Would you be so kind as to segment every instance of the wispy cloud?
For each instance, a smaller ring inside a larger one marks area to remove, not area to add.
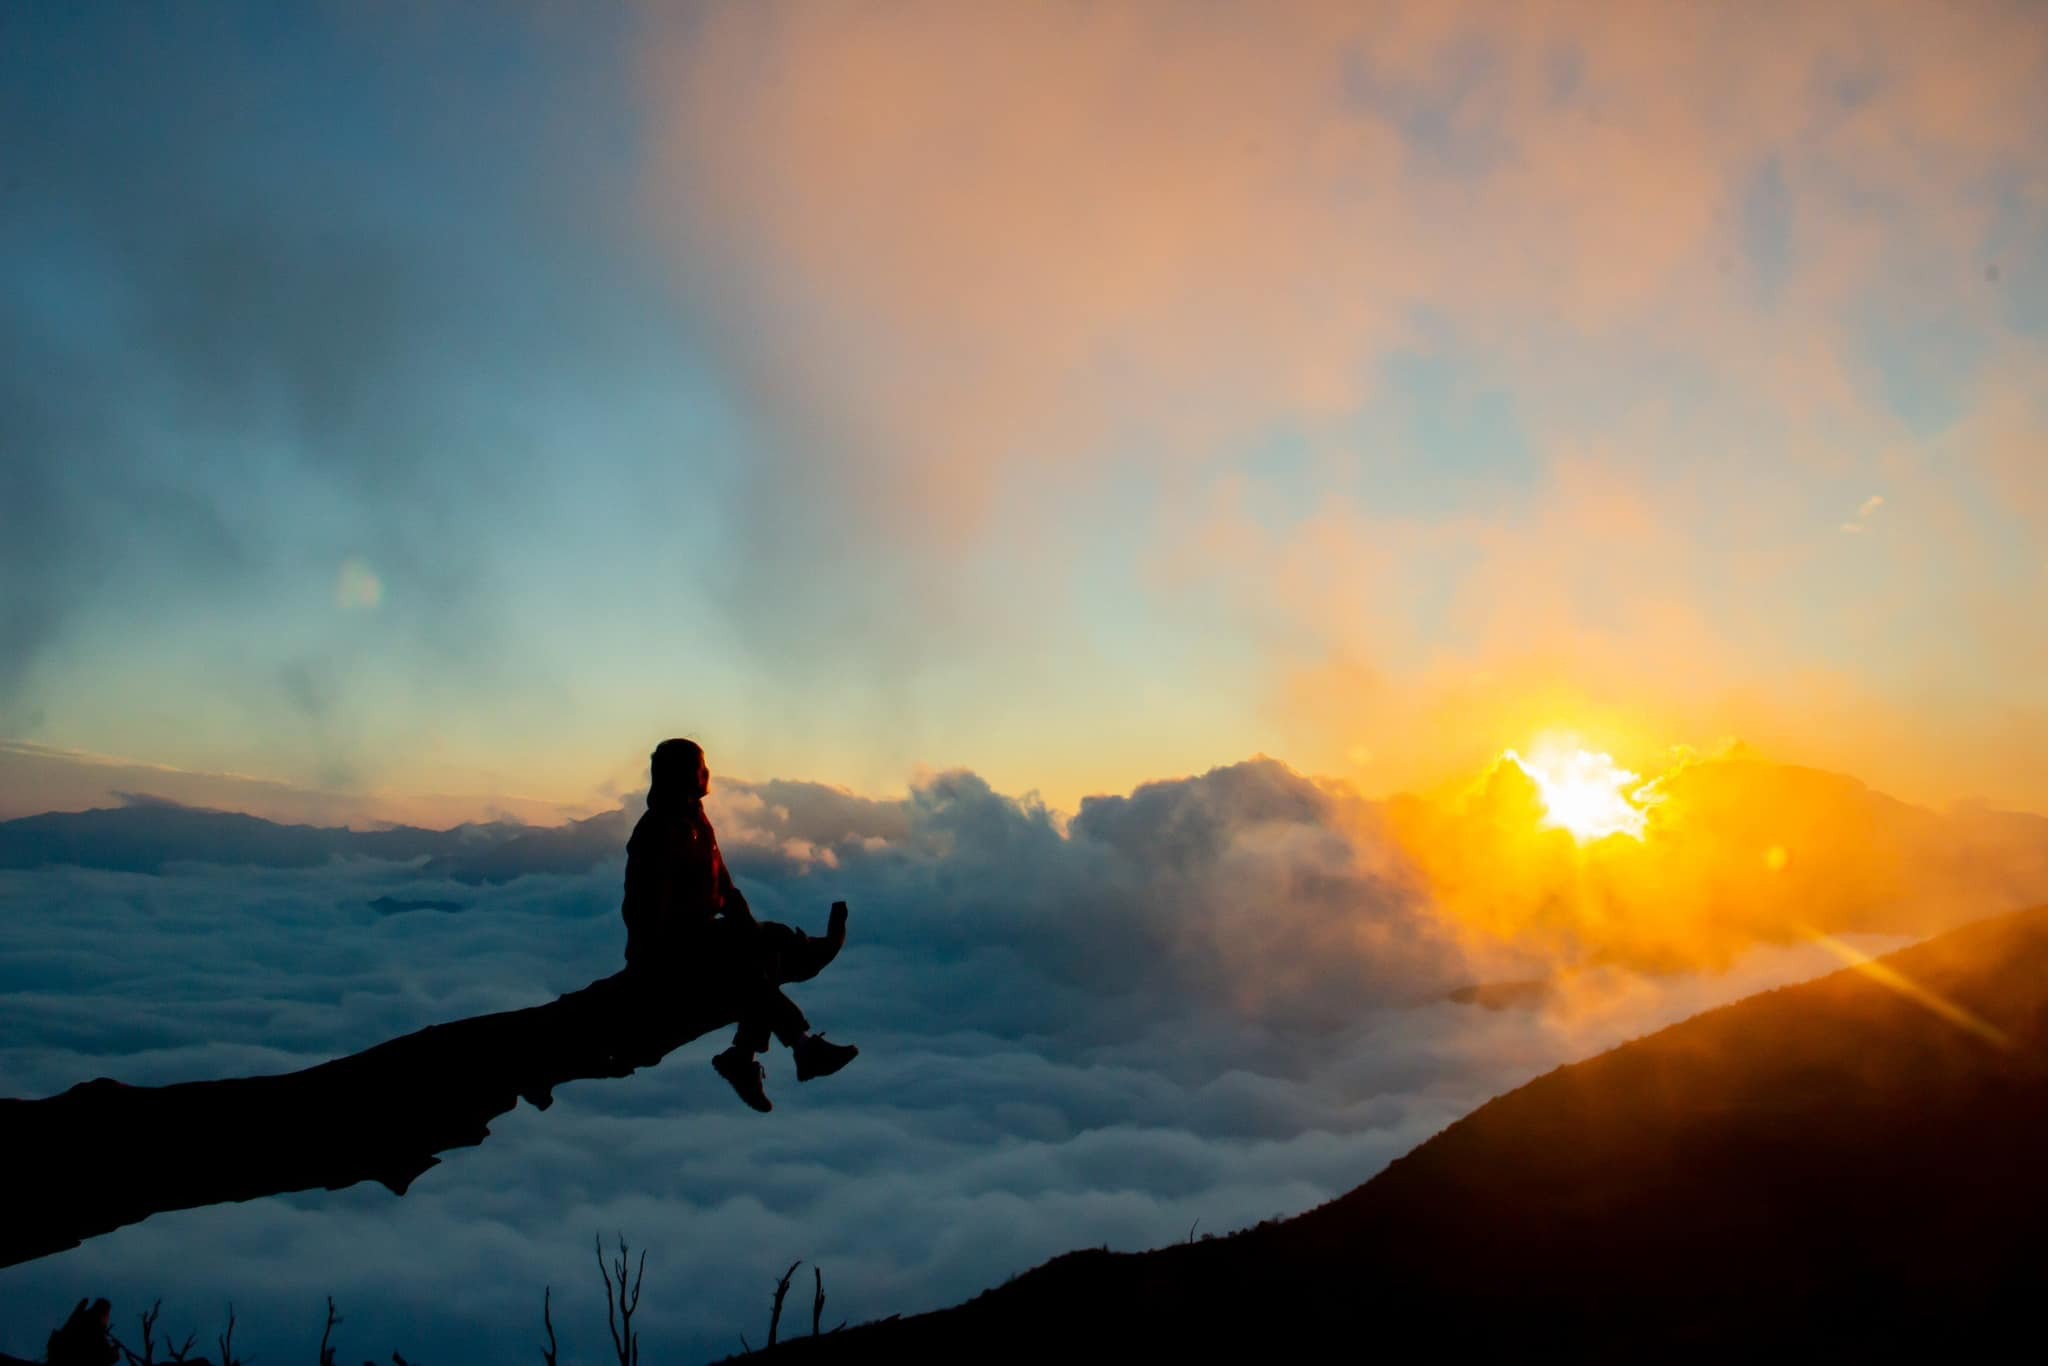
[[[1977,556],[2024,541],[2045,468],[2009,457],[2048,430],[2010,378],[2044,373],[2026,325],[1981,278],[1983,245],[2048,223],[2042,147],[2012,111],[2042,109],[2048,28],[2026,5],[1876,9],[1850,48],[1825,3],[1777,10],[1768,37],[1713,12],[1664,7],[1656,20],[1602,5],[1374,7],[1118,8],[979,12],[912,4],[776,18],[730,9],[650,47],[644,82],[656,126],[655,221],[722,320],[721,352],[780,439],[759,470],[762,557],[793,564],[816,529],[779,492],[808,476],[833,485],[828,537],[932,566],[888,608],[942,637],[973,610],[986,546],[1057,591],[1068,529],[1100,498],[1105,517],[1185,572],[1148,581],[1141,611],[1202,625],[1222,688],[1264,663],[1284,698],[1253,722],[1256,695],[1233,695],[1232,735],[1333,771],[1362,743],[1399,782],[1423,776],[1393,756],[1415,710],[1457,710],[1437,674],[1507,679],[1527,693],[1615,697],[1631,679],[1637,710],[1744,718],[1836,762],[1870,741],[1842,724],[1851,712],[1891,710],[1886,772],[1927,792],[2047,800],[2048,738],[2025,726],[2028,765],[2007,766],[2011,728],[1964,734],[1952,718],[2012,705],[2038,625],[1929,686],[1899,683],[2000,580]],[[1843,517],[1844,490],[1882,476],[1897,495],[1928,480],[1949,486],[1885,536],[1898,559],[1852,587],[1925,605],[1865,639],[1851,586],[1809,541],[1815,525],[1873,528],[1874,502]],[[1419,357],[1504,400],[1503,428],[1447,444],[1398,420]],[[1340,657],[1378,680],[1345,724],[1298,725],[1289,688]],[[1308,544],[1321,582],[1263,592],[1219,633],[1211,601],[1254,579]],[[846,636],[817,599],[783,647],[792,661]],[[1250,537],[1185,550],[1214,502],[1250,527]],[[1858,704],[1799,702],[1823,676]],[[1711,744],[1730,727],[1661,734]],[[1353,611],[1313,607],[1350,589]]]

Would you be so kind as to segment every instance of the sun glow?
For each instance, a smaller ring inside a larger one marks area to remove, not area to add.
[[[1646,822],[1645,812],[1631,801],[1629,792],[1640,776],[1617,765],[1610,755],[1572,747],[1544,746],[1525,757],[1510,748],[1502,757],[1516,764],[1536,785],[1546,811],[1543,824],[1568,831],[1582,843],[1622,834],[1641,840]]]

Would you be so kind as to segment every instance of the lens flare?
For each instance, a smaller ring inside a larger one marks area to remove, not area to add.
[[[337,577],[335,595],[337,604],[343,611],[372,611],[380,605],[384,589],[380,578],[371,567],[359,559],[351,558],[344,561]]]
[[[1646,822],[1645,812],[1631,801],[1629,792],[1640,776],[1617,765],[1609,754],[1574,748],[1545,746],[1525,757],[1510,748],[1503,757],[1513,762],[1536,784],[1545,809],[1544,825],[1566,830],[1582,843],[1622,835],[1642,840]]]
[[[1936,993],[1901,973],[1888,964],[1835,937],[1806,925],[1796,925],[1796,929],[1855,969],[1939,1017],[2001,1049],[2011,1049],[2014,1043],[2004,1031],[1969,1009]]]

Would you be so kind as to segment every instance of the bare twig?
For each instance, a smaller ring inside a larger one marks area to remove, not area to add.
[[[631,1327],[631,1319],[638,1306],[643,1283],[646,1252],[644,1247],[628,1293],[629,1250],[621,1232],[618,1236],[618,1259],[608,1266],[600,1238],[595,1240],[598,1260],[605,1284],[608,1324],[620,1366],[637,1366],[639,1356],[637,1335]],[[614,1311],[614,1274],[616,1278],[616,1315]]]
[[[227,1322],[224,1334],[216,1338],[220,1353],[220,1366],[241,1366],[233,1354],[232,1341],[236,1320],[231,1301],[227,1307]]]
[[[543,1350],[545,1366],[557,1366],[557,1353],[558,1349],[555,1332],[551,1319],[551,1286],[544,1288],[544,1323],[549,1343]]]
[[[796,1269],[801,1265],[800,1259],[791,1265],[779,1280],[773,1297],[771,1317],[767,1341],[767,1346],[772,1348],[776,1343],[779,1323],[790,1282]]]
[[[143,1349],[140,1355],[118,1339],[109,1335],[110,1341],[131,1366],[154,1366],[154,1343],[153,1332],[161,1310],[161,1300],[157,1299],[150,1310],[139,1315]]]
[[[1195,1233],[1199,1223],[1199,1217],[1191,1223],[1186,1241],[1191,1244],[1195,1241]]]
[[[327,1315],[320,1346],[319,1366],[335,1366],[336,1348],[330,1345],[332,1329],[343,1321],[336,1311],[333,1299],[330,1295],[327,1299]]]
[[[751,1355],[754,1351],[742,1331],[739,1335],[743,1350],[743,1354]]]
[[[821,1317],[826,1298],[822,1288],[822,1270],[814,1264],[814,1279],[815,1287],[812,1320],[812,1336],[819,1335]]]

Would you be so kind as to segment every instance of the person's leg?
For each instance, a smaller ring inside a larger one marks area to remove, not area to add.
[[[834,903],[827,939],[817,940],[792,927],[774,921],[759,924],[755,938],[757,957],[768,986],[748,1037],[759,1041],[764,1049],[768,1030],[792,1051],[799,1082],[831,1074],[841,1069],[859,1053],[857,1047],[827,1042],[822,1035],[812,1033],[803,1013],[777,984],[808,979],[835,956],[845,937],[846,908],[843,903]]]
[[[845,943],[848,913],[845,902],[836,902],[832,907],[825,936],[815,937],[798,928],[776,922],[761,922],[758,936],[767,959],[766,966],[770,980],[782,985],[809,980],[833,961]]]
[[[733,1047],[751,1054],[758,1054],[766,1051],[769,1045],[771,1028],[759,1013],[750,1009],[741,1015],[732,1043]]]
[[[809,1032],[809,1022],[795,1002],[765,979],[749,989],[743,1003],[738,1027],[734,1037],[734,1046],[756,1054],[767,1051],[771,1035],[793,1049]]]
[[[720,919],[712,922],[705,937],[699,964],[706,989],[727,993],[735,1003],[739,1023],[731,1046],[711,1058],[712,1065],[750,1108],[763,1113],[773,1109],[764,1088],[764,1073],[756,1055],[766,1050],[776,1020],[772,1012],[763,1008],[762,996],[764,985],[752,926]]]
[[[808,1020],[793,1000],[771,982],[764,982],[743,1015],[734,1042],[734,1053],[744,1050],[748,1059],[766,1050],[770,1034],[791,1049],[799,1082],[835,1073],[857,1056],[858,1047],[827,1042],[821,1034],[811,1033]]]
[[[770,1109],[757,1056],[766,1051],[771,1036],[792,1050],[799,1082],[840,1071],[859,1051],[853,1046],[828,1043],[821,1035],[812,1034],[805,1014],[779,986],[795,957],[799,971],[804,965],[806,936],[780,923],[768,922],[755,926],[735,925],[720,931],[720,954],[738,997],[739,1019],[732,1047],[713,1058],[713,1065],[751,1107],[764,1112]],[[833,937],[843,943],[845,912],[835,906]]]
[[[789,927],[772,921],[752,926],[736,925],[726,932],[724,950],[738,998],[739,1020],[733,1046],[754,1053],[766,1052],[771,1036],[792,1047],[809,1032],[809,1023],[798,1006],[779,988],[784,957],[800,934]]]

